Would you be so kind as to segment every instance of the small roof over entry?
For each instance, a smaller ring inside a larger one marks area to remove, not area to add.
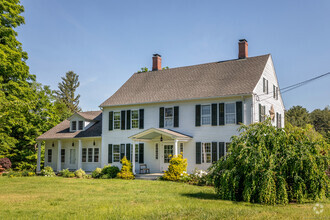
[[[131,136],[129,138],[133,140],[134,141],[160,141],[161,137],[163,141],[175,140],[180,141],[190,141],[192,138],[192,136],[186,135],[169,129],[157,128],[151,128]]]

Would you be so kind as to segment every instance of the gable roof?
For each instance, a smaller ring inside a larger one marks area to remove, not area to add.
[[[217,62],[203,64],[162,70],[138,73],[133,74],[127,82],[121,87],[109,98],[100,105],[100,107],[136,104],[160,102],[206,98],[219,97],[235,95],[251,94],[263,72],[270,54],[260,56]]]
[[[84,112],[76,112],[69,118],[67,119],[70,120],[70,118],[76,114],[77,114],[86,120],[91,121],[97,120],[95,119],[100,115],[100,111],[88,111]]]
[[[81,131],[70,132],[70,122],[69,120],[65,120],[51,129],[46,132],[38,137],[37,140],[58,139],[73,138],[94,137],[101,137],[102,129],[102,112],[100,111],[94,111],[90,112],[79,112],[82,113],[86,118],[89,118],[95,122],[92,126],[85,130]]]

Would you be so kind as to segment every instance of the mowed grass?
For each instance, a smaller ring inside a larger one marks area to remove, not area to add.
[[[323,202],[324,210],[319,216],[313,211],[314,203],[300,205],[292,204],[285,206],[267,206],[238,202],[226,201],[217,199],[213,187],[204,187],[172,182],[138,180],[128,181],[117,179],[107,180],[85,179],[69,179],[58,177],[28,177],[16,178],[0,177],[0,219],[316,219],[329,219],[330,215],[328,203]]]

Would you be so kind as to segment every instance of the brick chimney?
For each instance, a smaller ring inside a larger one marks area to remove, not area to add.
[[[239,51],[238,58],[240,59],[244,59],[248,57],[248,43],[246,39],[240,39],[239,42]]]
[[[161,66],[161,55],[157,54],[153,54],[153,58],[151,59],[153,59],[153,63],[152,70],[153,71],[161,70],[162,69]]]

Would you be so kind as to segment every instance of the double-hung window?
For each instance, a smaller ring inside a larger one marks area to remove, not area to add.
[[[114,112],[114,129],[119,129],[122,127],[120,126],[121,120],[121,112]]]
[[[77,127],[77,121],[72,121],[71,124],[71,129],[72,131],[76,131]]]
[[[211,123],[211,106],[209,105],[202,105],[201,108],[201,117],[202,125],[210,125]]]
[[[84,125],[83,127],[83,121],[78,121],[78,130],[83,130]]]
[[[87,162],[87,149],[86,148],[82,148],[82,162]]]
[[[172,127],[173,125],[173,108],[171,107],[169,108],[165,108],[165,116],[164,114],[165,127]]]
[[[88,148],[88,162],[93,162],[93,148]]]
[[[235,103],[226,103],[225,106],[225,112],[226,124],[235,124],[236,122],[236,108]]]
[[[139,111],[137,110],[132,110],[131,113],[131,127],[134,128],[139,128]]]
[[[113,162],[120,162],[120,145],[113,145]]]
[[[135,144],[135,162],[139,162],[139,144]]]
[[[61,163],[65,163],[65,149],[61,149]]]
[[[52,161],[52,149],[48,149],[47,160],[48,163],[51,163]]]
[[[99,148],[94,148],[94,162],[99,162]]]
[[[268,86],[268,80],[264,78],[263,79],[263,92],[267,94],[269,93]]]
[[[202,163],[211,163],[211,143],[202,143]]]

